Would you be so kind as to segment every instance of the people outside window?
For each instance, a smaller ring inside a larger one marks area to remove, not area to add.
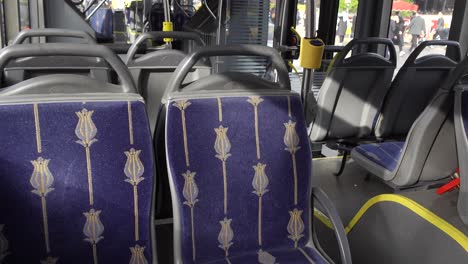
[[[445,29],[445,22],[443,14],[440,11],[438,14],[438,18],[436,26],[434,39],[447,39],[448,37],[448,30]]]
[[[343,44],[345,35],[346,34],[347,26],[347,21],[344,20],[343,16],[339,16],[339,19],[337,27],[337,31],[336,35],[339,37],[339,41],[341,45]]]
[[[418,43],[419,39],[424,39],[426,32],[426,28],[424,18],[423,18],[416,12],[414,12],[410,23],[408,27],[408,33],[412,35],[410,53],[418,46]]]
[[[392,40],[395,45],[398,45],[399,49],[399,56],[402,56],[406,54],[404,50],[403,51],[404,39],[404,28],[405,28],[404,24],[404,20],[401,16],[399,11],[396,11],[392,17],[391,18],[391,28],[389,29],[393,29],[392,34]]]

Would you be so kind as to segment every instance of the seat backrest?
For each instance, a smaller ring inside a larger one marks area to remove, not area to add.
[[[26,44],[7,47],[0,52],[0,69],[4,68],[8,60],[31,56],[99,56],[106,60],[118,74],[123,85],[109,84],[78,75],[45,75],[19,83],[0,92],[0,122],[2,129],[0,163],[0,217],[0,263],[156,263],[153,222],[154,165],[151,140],[142,98],[137,94],[129,73],[119,58],[104,46],[76,44]]]
[[[374,38],[368,38],[366,39],[354,39],[338,54],[331,69],[328,74],[320,90],[317,102],[317,112],[312,125],[311,137],[312,142],[346,138],[361,138],[371,135],[373,121],[375,116],[380,109],[384,97],[390,84],[396,64],[396,53],[392,42],[388,39]],[[385,45],[390,55],[389,60],[376,53],[362,53],[346,58],[347,54],[360,45],[367,45],[376,44],[381,44]]]
[[[23,58],[20,60],[14,60],[8,63],[4,70],[2,83],[2,87],[7,87],[28,79],[43,75],[69,73],[89,76],[95,79],[108,82],[111,81],[111,73],[108,65],[102,59],[98,58],[70,56],[57,56],[53,57],[35,57]],[[42,28],[38,29],[25,30],[19,33],[12,43],[14,45],[22,44],[27,39],[33,37],[60,38],[64,37],[68,38],[81,39],[84,43],[93,44],[97,43],[88,32],[60,29]]]
[[[442,179],[452,174],[459,163],[456,155],[457,151],[457,146],[455,140],[455,131],[453,114],[454,96],[454,88],[461,82],[463,77],[468,71],[468,60],[466,57],[463,61],[459,63],[439,89],[432,100],[421,114],[416,120],[407,135],[405,145],[403,149],[397,169],[391,182],[398,186],[404,186],[416,184],[420,181],[427,182]]]
[[[455,41],[432,40],[421,43],[408,58],[396,76],[385,98],[381,112],[378,118],[375,130],[375,134],[377,138],[398,138],[405,137],[414,122],[429,103],[450,73],[461,59],[461,52],[459,43]],[[432,54],[419,57],[422,52],[429,46],[445,46],[456,49],[456,58],[451,59],[443,55]]]
[[[265,47],[247,45],[233,47],[204,49],[189,56],[176,71],[167,94],[166,147],[174,210],[175,244],[175,263],[205,263],[249,251],[260,254],[275,248],[284,247],[294,250],[295,246],[304,246],[310,241],[309,225],[310,221],[309,202],[311,166],[311,154],[300,96],[291,92],[286,67],[275,50]],[[250,74],[209,76],[181,89],[182,80],[196,60],[204,56],[231,55],[261,55],[271,57],[278,70],[280,84],[273,84]]]
[[[161,40],[165,38],[171,38],[183,40],[194,40],[200,47],[205,45],[199,34],[194,33],[173,31],[171,32],[147,32],[139,36],[138,38],[128,51],[126,59],[126,63],[137,86],[139,92],[145,100],[151,128],[151,132],[154,133],[158,114],[161,104],[161,99],[166,89],[172,75],[178,64],[182,61],[186,54],[182,51],[170,49],[163,49],[148,53],[137,58],[135,57],[139,46],[150,40]],[[211,69],[208,65],[198,64],[191,73],[186,81],[189,82],[201,78],[210,74]]]

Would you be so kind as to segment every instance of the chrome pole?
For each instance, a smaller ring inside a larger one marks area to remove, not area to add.
[[[223,25],[222,22],[223,3],[223,0],[219,0],[218,4],[217,21],[218,26],[217,30],[216,39],[216,45],[220,46],[221,44],[221,40],[222,34],[221,30]],[[219,71],[220,57],[216,57],[215,60],[215,73],[218,73]],[[208,5],[207,8],[209,8]]]
[[[92,0],[85,8],[83,12],[83,14],[86,14],[92,7],[97,1],[98,0]]]
[[[91,12],[85,19],[85,21],[89,21],[92,17],[101,7],[106,1],[107,0],[102,0]]]
[[[169,0],[163,0],[164,13],[164,17],[166,22],[170,22],[171,21],[170,14],[170,7]]]
[[[312,95],[311,99],[314,102],[308,102],[309,93],[310,93],[313,80],[313,73],[311,69],[303,69],[303,80],[302,84],[301,95],[304,107],[304,110],[306,110],[308,106],[308,103],[313,103],[315,106],[317,103],[314,97]],[[305,38],[311,38],[315,37],[315,0],[306,0],[306,18],[305,25],[306,27]]]

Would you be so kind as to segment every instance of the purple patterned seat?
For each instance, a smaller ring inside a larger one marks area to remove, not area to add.
[[[168,163],[173,195],[175,226],[181,228],[180,233],[176,233],[175,240],[180,242],[180,260],[186,263],[326,263],[325,259],[313,248],[308,246],[310,241],[310,212],[309,208],[311,165],[311,155],[306,128],[299,96],[286,91],[282,95],[256,94],[251,93],[244,96],[222,96],[199,99],[187,97],[172,100],[167,103],[167,121],[166,126]]]
[[[373,162],[389,171],[393,171],[396,167],[400,158],[401,153],[405,142],[384,142],[382,143],[376,143],[361,145],[355,148],[355,151],[366,157]]]
[[[43,46],[20,45],[7,48],[0,53],[0,68],[4,67],[6,52],[21,52],[31,56],[38,56],[39,52],[52,53],[62,48],[61,56],[77,51],[90,52],[90,56],[99,54],[108,60],[124,83],[123,87],[91,80],[84,76],[64,75],[42,76],[18,84],[0,93],[0,122],[1,126],[0,149],[0,244],[0,262],[13,264],[34,263],[50,264],[55,263],[154,263],[155,256],[153,251],[151,214],[153,202],[154,166],[151,137],[142,98],[135,94],[130,77],[124,66],[112,52],[103,46],[48,44]],[[52,91],[56,84],[66,85],[67,92],[50,94],[39,91]],[[86,91],[80,85],[81,81],[89,86]],[[116,92],[94,93],[104,90],[113,90]],[[125,93],[125,85],[130,89]]]
[[[322,206],[333,223],[342,262],[351,264],[351,256],[343,225],[335,208],[323,191],[311,187],[312,163],[310,146],[300,96],[291,92],[288,73],[283,60],[273,48],[253,45],[241,45],[204,48],[187,56],[178,67],[163,99],[166,112],[165,132],[166,136],[166,154],[174,217],[174,263],[259,263],[264,264],[287,263],[327,263],[325,252],[316,250],[312,236],[312,203],[316,201]],[[278,75],[277,84],[250,74],[229,72],[214,74],[196,81],[182,88],[183,80],[198,60],[205,57],[222,56],[253,56],[269,57]]]

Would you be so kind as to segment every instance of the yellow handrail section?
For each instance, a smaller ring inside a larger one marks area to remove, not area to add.
[[[452,225],[413,200],[404,196],[393,194],[382,194],[372,198],[365,203],[351,220],[345,229],[346,233],[348,234],[371,207],[380,202],[392,202],[397,203],[410,210],[445,233],[459,244],[463,248],[468,252],[468,237]],[[333,226],[328,217],[318,210],[314,208],[314,217],[321,221],[326,227],[333,229]]]

